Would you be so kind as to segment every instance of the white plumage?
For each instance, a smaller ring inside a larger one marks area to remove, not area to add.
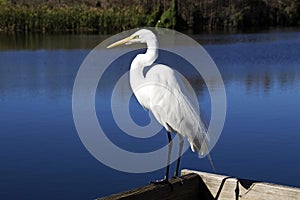
[[[125,39],[121,40],[110,45],[108,48],[114,47],[122,44],[143,43],[147,43],[147,50],[145,54],[138,54],[132,61],[130,69],[130,84],[134,94],[140,104],[147,109],[151,111],[159,123],[162,124],[168,133],[169,141],[170,143],[170,131],[179,134],[180,138],[185,137],[190,144],[192,151],[197,151],[200,157],[202,157],[208,154],[207,142],[209,140],[206,128],[200,117],[197,98],[192,88],[189,83],[180,73],[165,65],[154,63],[158,56],[158,42],[154,33],[149,30],[141,29]],[[176,170],[176,175],[178,175],[178,170],[183,142],[182,142],[179,154],[178,164]],[[167,168],[166,180],[168,178],[168,173],[169,169]],[[169,159],[170,155],[168,155],[168,163]]]

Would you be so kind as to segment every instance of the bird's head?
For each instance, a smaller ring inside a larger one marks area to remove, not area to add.
[[[156,45],[157,45],[157,40],[155,34],[151,31],[146,29],[142,29],[137,31],[128,37],[118,41],[108,46],[106,47],[108,48],[112,48],[123,44],[130,45],[128,44],[141,43],[147,43],[148,46],[152,43]]]

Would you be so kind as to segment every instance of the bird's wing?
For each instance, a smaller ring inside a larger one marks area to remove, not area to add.
[[[199,115],[199,108],[197,98],[192,88],[186,79],[178,72],[164,65],[155,65],[147,72],[146,77],[147,85],[150,86],[147,91],[149,100],[149,109],[160,123],[169,131],[173,131],[187,138],[193,151],[198,151],[200,157],[203,157],[209,153],[208,140],[209,140],[206,128]]]

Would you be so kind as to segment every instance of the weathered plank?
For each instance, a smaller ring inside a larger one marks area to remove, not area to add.
[[[181,173],[183,175],[194,173],[199,175],[215,199],[222,200],[231,200],[235,199],[244,200],[264,200],[268,199],[285,200],[300,200],[300,188],[289,187],[285,186],[268,183],[262,182],[245,180],[227,176],[219,175],[208,173],[190,170],[182,170]]]
[[[180,180],[179,178],[170,180],[170,184],[159,184],[157,185],[151,184],[147,186],[116,194],[106,197],[100,198],[97,200],[136,200],[140,199],[149,200],[147,199],[156,200],[192,200],[196,199],[207,200],[215,199],[222,200],[264,200],[268,199],[285,200],[300,200],[300,188],[289,187],[285,186],[262,182],[246,180],[233,177],[214,174],[190,170],[182,170],[181,173],[183,175]]]
[[[181,177],[181,179],[178,178],[170,180],[170,184],[151,184],[147,186],[116,194],[110,196],[97,199],[98,200],[128,200],[126,199],[134,200],[138,200],[142,199],[147,200],[149,199],[154,200],[189,200],[198,199],[202,196],[206,198],[200,198],[203,199],[213,199],[207,188],[201,179],[197,174],[193,174],[189,173]]]

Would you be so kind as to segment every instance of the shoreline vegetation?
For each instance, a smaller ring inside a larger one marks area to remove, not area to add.
[[[0,32],[60,32],[83,33],[93,33],[110,34],[137,27],[153,26],[164,27],[174,29],[181,31],[191,30],[195,33],[204,32],[233,32],[249,30],[257,30],[272,27],[300,27],[300,0],[226,0],[222,1],[216,0],[134,0],[127,1],[123,0],[26,0],[19,1],[13,0],[0,0]]]

